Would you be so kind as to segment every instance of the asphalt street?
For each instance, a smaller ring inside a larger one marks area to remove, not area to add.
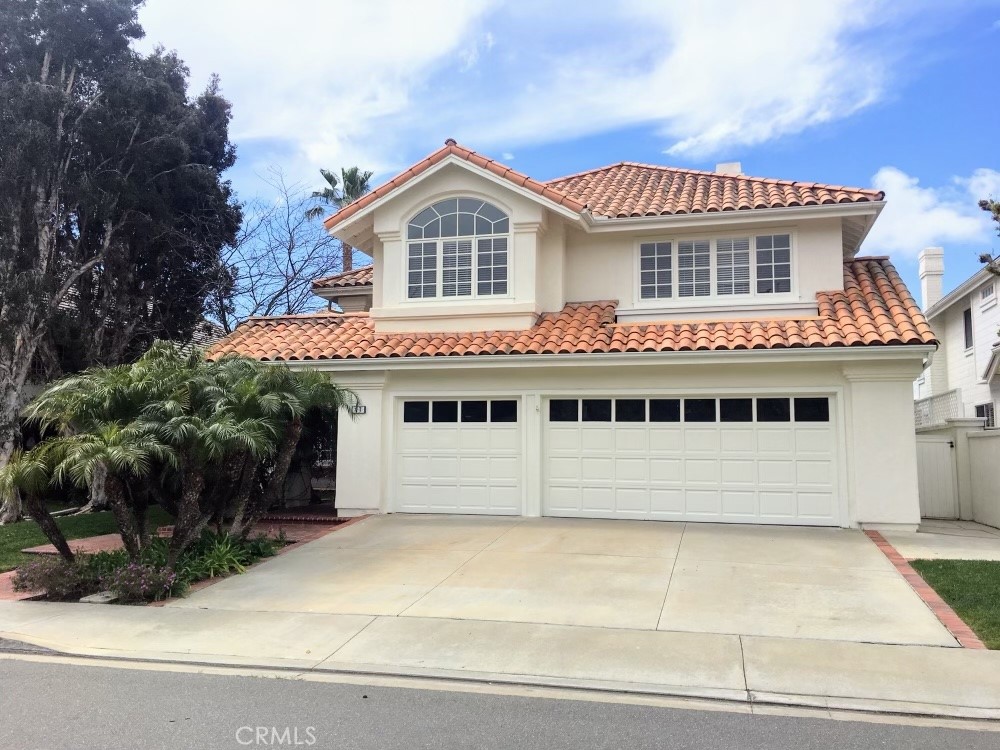
[[[982,724],[961,728],[798,716],[749,714],[730,711],[639,705],[608,696],[597,700],[572,700],[526,695],[388,686],[384,684],[350,684],[227,674],[209,674],[33,661],[11,655],[0,659],[0,747],[23,750],[196,748],[200,750],[281,747],[354,749],[471,748],[580,749],[591,748],[668,748],[678,750],[872,749],[995,749],[1000,747],[1000,733],[984,729]]]

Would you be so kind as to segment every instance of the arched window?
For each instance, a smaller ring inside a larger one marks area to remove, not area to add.
[[[407,298],[412,299],[443,297],[482,297],[508,294],[509,217],[494,205],[478,199],[466,198],[450,198],[435,203],[419,212],[410,220],[407,230]]]

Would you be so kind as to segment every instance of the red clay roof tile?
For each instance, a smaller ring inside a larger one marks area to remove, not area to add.
[[[340,288],[370,286],[373,284],[373,265],[367,265],[352,270],[313,280],[311,288],[315,289]]]

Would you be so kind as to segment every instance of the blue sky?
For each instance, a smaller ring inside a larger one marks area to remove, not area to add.
[[[1000,65],[1000,2],[754,1],[623,0],[614,4],[536,0],[532,2],[367,0],[298,0],[292,4],[253,0],[149,0],[140,17],[147,31],[146,49],[158,43],[176,50],[192,69],[192,85],[200,88],[215,71],[236,111],[232,131],[240,159],[230,176],[242,198],[267,194],[260,175],[273,165],[307,189],[318,184],[318,168],[357,165],[375,170],[377,184],[452,138],[542,180],[621,160],[711,169],[718,161],[741,161],[746,174],[881,188],[889,203],[863,251],[890,255],[917,295],[916,253],[931,243],[946,248],[946,289],[976,271],[979,252],[1000,252],[1000,240],[975,204],[978,197],[1000,196],[1000,105],[995,84]]]

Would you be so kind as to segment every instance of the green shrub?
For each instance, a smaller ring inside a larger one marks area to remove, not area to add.
[[[15,591],[44,591],[48,599],[55,601],[74,601],[100,590],[100,579],[85,557],[79,557],[72,564],[60,557],[41,555],[17,568],[13,581]]]

